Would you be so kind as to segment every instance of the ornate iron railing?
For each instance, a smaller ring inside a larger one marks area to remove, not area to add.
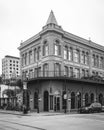
[[[97,82],[101,82],[104,83],[104,77],[98,76],[100,75],[89,76],[89,74],[87,74],[83,75],[82,73],[70,72],[70,73],[63,71],[45,71],[47,72],[41,71],[36,72],[38,71],[34,72],[26,73],[23,73],[22,78],[24,80],[28,80],[40,78],[65,78],[74,79],[78,80],[76,79],[85,80],[89,80],[95,82],[93,81]]]

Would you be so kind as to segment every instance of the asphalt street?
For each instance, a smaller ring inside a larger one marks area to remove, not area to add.
[[[104,113],[85,114],[52,114],[44,114],[38,113],[40,114],[34,114],[29,116],[25,115],[18,115],[8,114],[0,113],[0,130],[104,130]]]

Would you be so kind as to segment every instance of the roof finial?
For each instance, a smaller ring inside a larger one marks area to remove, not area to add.
[[[54,15],[53,11],[51,10],[49,17],[46,24],[48,24],[52,23],[58,25],[58,24]]]
[[[89,36],[89,42],[91,42],[91,38]]]

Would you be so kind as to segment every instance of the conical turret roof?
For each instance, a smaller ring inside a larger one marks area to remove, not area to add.
[[[58,24],[54,15],[53,11],[51,10],[49,17],[46,24],[50,24],[50,23],[58,25]]]

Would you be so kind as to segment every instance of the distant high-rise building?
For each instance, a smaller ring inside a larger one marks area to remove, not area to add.
[[[17,57],[6,55],[5,58],[2,59],[2,75],[3,79],[8,79],[12,78],[17,77],[20,75],[20,59],[21,58]]]

